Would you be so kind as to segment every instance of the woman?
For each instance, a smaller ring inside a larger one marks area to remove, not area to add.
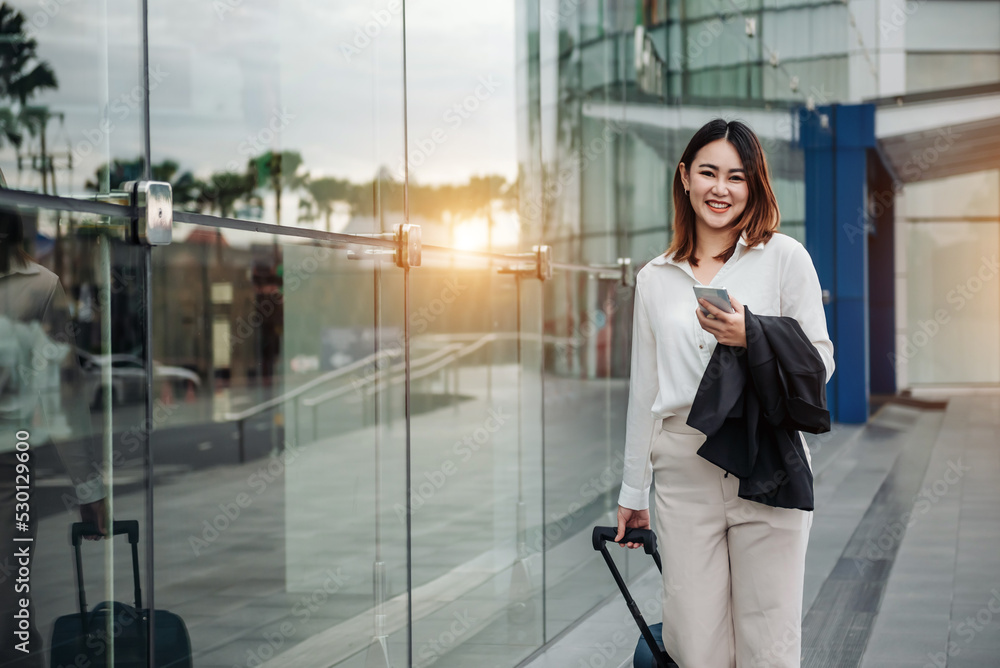
[[[43,543],[36,542],[26,558],[23,553],[23,542],[15,542],[15,537],[36,539],[38,523],[29,503],[27,528],[14,523],[24,509],[18,495],[26,481],[32,496],[36,477],[32,456],[36,448],[51,440],[71,479],[83,521],[96,523],[103,534],[106,526],[105,488],[95,473],[100,471],[102,459],[98,443],[90,437],[90,416],[83,395],[79,369],[71,352],[73,329],[68,312],[68,304],[58,276],[36,263],[24,249],[25,235],[21,215],[15,210],[0,206],[0,430],[4,434],[0,442],[0,566],[31,566],[31,559]],[[15,617],[44,585],[27,593],[14,577],[5,577],[0,569],[0,666],[32,668],[43,666],[44,649],[35,621],[34,608],[29,606],[27,629]],[[16,448],[18,433],[27,433],[30,448],[24,456]],[[0,188],[7,187],[0,172]],[[29,653],[16,647],[23,642]],[[15,631],[28,634],[18,638]]]
[[[656,529],[664,565],[663,638],[666,650],[681,668],[799,667],[804,559],[813,512],[764,505],[737,497],[739,480],[696,454],[706,436],[686,424],[687,415],[716,344],[747,347],[743,303],[758,315],[794,317],[822,357],[829,378],[834,369],[833,346],[828,336],[819,281],[807,251],[798,241],[778,232],[779,213],[762,147],[752,130],[741,122],[716,119],[703,126],[691,139],[676,170],[673,187],[675,210],[673,242],[666,253],[650,262],[637,274],[633,332],[632,369],[626,433],[625,466],[618,513],[619,541],[627,527],[649,528],[648,499],[652,476],[656,481]],[[692,286],[728,287],[734,312],[729,314],[694,296]],[[703,315],[699,302],[713,317]]]

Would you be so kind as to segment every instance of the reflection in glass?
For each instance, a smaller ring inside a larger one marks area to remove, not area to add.
[[[547,633],[550,638],[578,618],[580,610],[588,609],[613,592],[614,584],[606,573],[606,566],[590,546],[590,531],[596,524],[613,524],[622,467],[620,445],[627,398],[628,340],[631,330],[632,289],[585,273],[569,272],[559,273],[546,285],[545,390],[546,589]],[[615,551],[616,558],[626,558]]]
[[[173,184],[175,207],[193,211],[336,232],[367,233],[388,230],[402,219],[403,173],[397,169],[403,155],[402,4],[370,1],[350,4],[284,3],[207,3],[186,1],[152,3],[149,9],[150,62],[172,73],[150,96],[153,167],[161,166]]]
[[[204,381],[205,391],[172,395],[154,434],[156,486],[157,601],[186,619],[198,666],[317,664],[352,665],[370,652],[405,657],[406,543],[397,508],[404,507],[402,355],[402,273],[387,255],[290,238],[178,224],[173,245],[156,249],[154,265],[154,346],[166,364],[190,366]]]
[[[23,1],[5,2],[0,10],[0,32],[4,42],[0,54],[0,164],[11,188],[72,197],[87,197],[117,189],[122,181],[139,178],[142,173],[142,133],[146,92],[140,76],[141,27],[139,5],[131,0],[109,0],[99,15],[87,4],[62,2],[40,3]],[[172,74],[161,67],[149,68],[149,90],[153,90]]]
[[[111,519],[137,521],[140,537],[146,538],[143,463],[145,408],[117,411],[118,406],[142,406],[146,397],[143,338],[140,317],[144,303],[140,251],[121,242],[122,229],[104,218],[44,210],[4,208],[0,213],[0,421],[9,435],[0,451],[3,514],[2,539],[7,563],[18,563],[27,550],[31,557],[30,578],[18,584],[12,574],[1,581],[4,624],[13,623],[23,600],[31,604],[31,628],[25,628],[20,650],[6,641],[2,646],[4,665],[44,665],[49,657],[58,663],[73,662],[82,649],[78,642],[83,636],[69,525],[83,521],[97,533],[110,533]],[[113,616],[102,611],[101,601],[132,604],[133,561],[120,539],[82,545],[82,586],[88,594],[86,626],[95,644],[84,657],[94,665],[112,665],[111,639],[114,635]],[[65,221],[67,233],[58,239],[51,234],[59,217]],[[140,619],[133,607],[118,608],[132,621]],[[116,573],[127,579],[129,586],[116,589]],[[138,573],[148,591],[149,573]],[[14,628],[4,628],[6,637],[14,638]]]
[[[537,280],[500,272],[489,262],[439,254],[425,254],[421,270],[411,273],[411,408],[414,617],[413,626],[414,662],[464,667],[485,654],[507,663],[516,663],[542,642],[541,567],[540,420],[538,362],[538,286],[520,285]]]
[[[1000,383],[1000,353],[996,344],[1000,339],[1000,290],[996,280],[982,280],[983,276],[996,276],[996,252],[1000,247],[1000,232],[995,225],[958,220],[937,222],[911,222],[905,226],[907,256],[904,261],[910,269],[907,273],[906,336],[898,345],[893,364],[903,368],[910,386],[942,384],[977,383],[988,385]],[[916,197],[956,185],[952,182],[920,184],[911,187]],[[939,205],[953,201],[939,196]],[[925,216],[924,209],[915,209]]]

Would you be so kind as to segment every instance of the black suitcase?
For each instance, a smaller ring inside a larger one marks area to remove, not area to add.
[[[616,527],[598,526],[593,529],[592,543],[595,550],[600,551],[611,572],[642,635],[639,639],[633,659],[633,668],[678,668],[676,664],[665,650],[662,641],[662,624],[647,625],[642,615],[606,546],[607,541],[615,542],[618,531]],[[635,529],[627,529],[621,542],[641,543],[645,552],[652,556],[658,569],[662,574],[662,564],[657,548],[655,535],[651,530]]]
[[[152,611],[142,608],[138,556],[139,525],[137,520],[113,521],[113,535],[127,534],[131,548],[134,583],[135,607],[119,602],[102,602],[88,613],[85,596],[80,547],[83,535],[99,535],[95,525],[88,523],[73,523],[71,530],[71,542],[74,549],[79,602],[79,612],[59,617],[54,626],[51,647],[51,668],[76,666],[104,666],[107,662],[107,654],[112,645],[114,652],[114,667],[119,668],[147,668],[147,642],[151,615],[155,635],[154,666],[148,668],[192,668],[190,639],[184,622],[175,614],[161,610]],[[110,637],[106,629],[110,617],[113,625]]]

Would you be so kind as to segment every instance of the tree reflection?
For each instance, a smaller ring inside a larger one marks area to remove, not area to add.
[[[37,55],[37,41],[25,33],[25,16],[5,3],[0,3],[0,103],[8,105],[0,109],[0,145],[5,142],[15,147],[18,153],[18,169],[22,164],[21,149],[24,131],[40,139],[40,154],[31,156],[32,168],[41,174],[43,193],[47,193],[50,176],[54,189],[55,179],[53,157],[47,152],[46,139],[47,124],[51,118],[62,118],[62,114],[41,106],[28,106],[27,102],[42,90],[59,88],[54,71],[48,63],[40,60]]]
[[[295,225],[322,220],[322,228],[332,232],[342,230],[350,218],[373,219],[377,214],[402,216],[404,204],[404,186],[385,166],[370,180],[358,182],[332,176],[310,174],[300,153],[291,150],[278,153],[270,151],[248,160],[246,172],[218,171],[203,179],[181,169],[176,161],[167,159],[151,166],[153,180],[171,183],[175,205],[178,209],[229,217],[264,219],[264,194],[271,193],[275,198],[272,223],[280,221],[283,200],[290,195],[299,198]],[[454,245],[457,236],[465,239],[460,245],[485,247],[494,245],[492,236],[494,219],[498,211],[513,212],[517,210],[519,194],[517,181],[509,181],[500,174],[471,176],[464,184],[422,184],[411,181],[407,189],[410,220],[432,227],[438,226]],[[114,189],[123,182],[142,178],[144,162],[140,156],[130,160],[116,159],[100,167],[85,184],[86,189],[101,192],[100,184],[109,182]],[[338,224],[333,221],[335,213],[344,217]]]

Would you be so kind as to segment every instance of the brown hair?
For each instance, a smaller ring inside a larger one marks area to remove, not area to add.
[[[33,260],[24,248],[24,234],[23,225],[20,215],[16,212],[12,212],[4,208],[0,210],[0,271],[7,272],[17,266],[26,266]]]
[[[16,263],[24,267],[33,260],[24,248],[24,226],[20,213],[14,208],[0,207],[0,271],[7,272],[11,270]],[[0,169],[0,188],[7,189],[7,184],[3,173]]]
[[[680,262],[687,261],[693,266],[697,266],[699,260],[695,257],[696,239],[695,213],[681,179],[680,162],[685,165],[689,173],[695,157],[704,146],[719,139],[725,139],[735,148],[742,162],[748,186],[748,200],[746,208],[733,225],[734,236],[728,249],[714,259],[727,261],[734,253],[739,237],[745,233],[749,247],[769,240],[780,224],[780,216],[775,195],[771,186],[769,169],[763,149],[755,133],[745,124],[739,121],[728,121],[718,118],[707,123],[695,133],[684,151],[676,169],[673,184],[673,198],[675,214],[673,222],[673,239],[666,254],[674,254],[674,260]]]

